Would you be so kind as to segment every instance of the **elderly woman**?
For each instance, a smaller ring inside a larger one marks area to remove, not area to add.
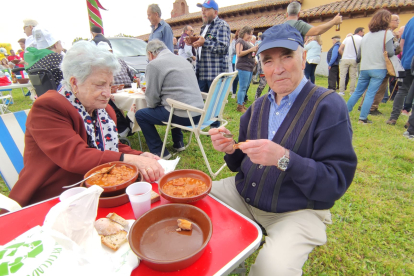
[[[142,153],[118,142],[115,113],[108,103],[111,93],[111,87],[113,80],[113,74],[119,70],[119,63],[113,54],[87,42],[77,42],[67,53],[62,64],[62,70],[64,78],[60,91],[48,91],[34,103],[27,119],[25,137],[24,164],[19,179],[8,196],[24,206],[35,203],[59,195],[65,190],[61,187],[81,181],[84,174],[95,166],[112,161],[122,161],[136,165],[146,181],[155,181],[163,175],[163,170],[157,161],[159,158],[149,153]]]

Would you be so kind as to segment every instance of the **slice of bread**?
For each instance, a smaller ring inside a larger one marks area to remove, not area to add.
[[[107,216],[107,218],[112,220],[117,223],[121,225],[126,229],[127,229],[129,224],[128,225],[128,221],[127,221],[123,218],[115,213],[109,213]]]
[[[105,236],[101,235],[101,242],[108,247],[115,251],[117,251],[120,247],[121,245],[127,241],[127,232],[123,230],[121,232],[120,230],[117,234]]]

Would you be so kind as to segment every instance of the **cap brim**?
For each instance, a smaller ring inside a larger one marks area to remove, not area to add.
[[[295,41],[285,40],[274,40],[276,41],[264,42],[266,43],[263,42],[259,44],[259,48],[257,54],[259,54],[264,51],[273,48],[286,48],[294,51],[298,49],[299,43]]]
[[[202,8],[203,7],[209,9],[214,9],[214,8],[204,3],[202,4],[198,3],[197,6],[198,7]]]

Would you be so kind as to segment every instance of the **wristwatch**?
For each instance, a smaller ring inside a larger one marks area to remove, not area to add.
[[[277,164],[277,168],[282,171],[286,171],[287,168],[289,164],[290,159],[289,158],[289,152],[286,148],[285,150],[285,154],[279,159]]]

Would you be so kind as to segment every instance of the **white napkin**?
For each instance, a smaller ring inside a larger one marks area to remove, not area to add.
[[[166,174],[170,172],[174,171],[180,159],[180,157],[178,157],[174,160],[163,160],[165,159],[158,160],[158,161],[163,168],[164,169],[164,173]]]

